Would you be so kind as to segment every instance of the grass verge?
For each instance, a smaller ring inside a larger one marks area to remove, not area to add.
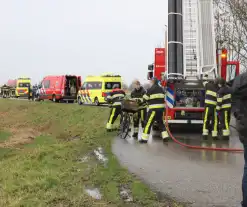
[[[105,121],[108,116],[109,110],[105,108],[81,106],[70,104],[57,104],[44,102],[38,103],[24,101],[10,100],[0,100],[0,142],[5,142],[5,145],[0,145],[0,206],[67,206],[151,206],[155,207],[170,206],[180,206],[172,201],[158,201],[157,196],[146,186],[120,166],[115,157],[111,152],[111,141],[115,134],[107,134],[104,129]],[[96,147],[102,147],[105,151],[108,161],[107,166],[100,164],[91,153]],[[127,185],[131,192],[133,198],[133,202],[124,202],[119,192],[121,187]],[[102,198],[98,200],[92,198],[84,191],[87,188],[98,187],[101,194]]]

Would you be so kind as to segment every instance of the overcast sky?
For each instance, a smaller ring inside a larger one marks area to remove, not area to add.
[[[20,76],[27,76],[32,78],[34,82],[40,81],[44,76],[49,75],[74,74],[81,75],[84,79],[88,74],[97,75],[106,72],[114,72],[122,75],[126,81],[130,83],[134,78],[138,78],[142,81],[146,80],[147,69],[147,65],[153,62],[154,48],[164,41],[164,36],[165,24],[167,24],[167,0],[0,0],[0,83],[4,83],[9,79],[14,79]]]

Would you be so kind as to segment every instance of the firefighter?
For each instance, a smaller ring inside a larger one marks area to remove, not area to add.
[[[218,88],[216,80],[214,82],[210,81],[206,81],[204,82],[205,90],[205,95],[204,108],[205,108],[203,124],[203,136],[206,140],[209,134],[209,126],[211,121],[212,127],[212,135],[213,139],[217,139],[218,135],[218,121],[216,109],[217,101],[217,94]]]
[[[168,140],[169,136],[166,130],[166,128],[163,121],[164,116],[165,104],[165,93],[163,89],[163,88],[158,85],[158,80],[155,78],[153,78],[151,83],[152,87],[148,89],[146,94],[142,97],[146,100],[148,104],[148,112],[144,128],[140,142],[141,143],[147,143],[152,126],[155,121],[156,121],[162,131],[161,135],[163,140],[166,141]]]
[[[220,127],[222,131],[223,138],[227,140],[229,139],[230,134],[229,125],[231,114],[231,92],[230,88],[226,85],[226,81],[222,78],[219,78],[217,81],[219,88],[217,100],[217,111],[219,115]]]
[[[147,111],[147,107],[144,101],[143,102],[143,97],[146,93],[146,91],[141,85],[139,81],[135,81],[134,84],[135,84],[135,88],[131,93],[131,98],[138,99],[138,102],[140,106],[139,109],[138,114],[137,112],[134,116],[134,129],[133,138],[138,138],[139,127],[139,123],[141,119],[142,128],[144,128],[144,123],[146,116]]]
[[[113,87],[113,89],[109,94],[107,97],[107,101],[110,105],[111,103],[111,109],[108,121],[106,127],[107,131],[111,131],[113,129],[113,125],[118,116],[120,115],[121,111],[121,103],[125,96],[126,95],[124,91],[120,89],[119,89],[118,85],[115,84]]]

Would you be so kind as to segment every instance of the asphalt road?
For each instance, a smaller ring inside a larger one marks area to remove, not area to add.
[[[198,150],[190,150],[182,147],[171,141],[165,144],[157,137],[154,135],[147,144],[140,144],[131,138],[125,140],[117,138],[113,144],[113,151],[123,165],[129,169],[133,173],[137,175],[156,190],[162,192],[179,201],[190,203],[190,206],[201,207],[208,207],[212,206],[223,207],[232,207],[239,206],[241,199],[241,183],[243,167],[244,162],[242,153],[234,153]],[[203,141],[199,131],[194,128],[188,128],[184,131],[181,127],[173,129],[174,135],[182,141],[193,145],[219,147],[242,148],[241,144],[238,139],[236,130],[232,129],[232,135],[229,141]]]

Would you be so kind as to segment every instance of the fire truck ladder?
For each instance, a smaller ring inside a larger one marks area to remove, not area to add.
[[[198,31],[197,24],[197,0],[184,0],[183,8],[183,17],[184,17],[183,21],[184,29],[183,27],[184,48],[184,75],[187,81],[188,80],[197,80],[198,72],[199,70],[198,65],[197,58],[199,55],[199,49],[197,39],[198,41],[197,35]]]
[[[214,78],[217,76],[216,63],[216,53],[214,28],[213,9],[213,0],[183,0],[183,24],[184,54],[184,75],[187,80],[199,80],[203,74],[208,74],[210,78]]]

